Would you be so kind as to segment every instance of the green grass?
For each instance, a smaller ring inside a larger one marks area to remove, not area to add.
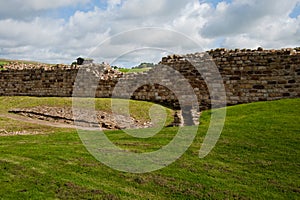
[[[116,171],[100,163],[87,152],[78,135],[74,130],[55,129],[53,133],[41,135],[0,137],[0,199],[300,199],[300,160],[299,156],[300,150],[300,99],[292,99],[269,102],[263,102],[229,107],[224,129],[216,146],[210,154],[203,159],[198,159],[198,152],[209,124],[210,111],[204,112],[201,117],[201,124],[196,138],[191,146],[183,156],[175,162],[167,167],[154,172],[143,174],[130,174]],[[142,152],[156,149],[168,143],[176,133],[177,128],[165,128],[153,138],[147,139],[141,139],[133,138],[120,131],[111,131],[105,132],[113,142],[121,147],[134,151]],[[11,105],[19,105],[2,99],[1,106],[4,110]]]
[[[72,98],[66,98],[44,97],[28,97],[0,97],[0,113],[4,114],[8,112],[11,108],[27,108],[39,106],[58,107],[72,107]],[[113,105],[111,99],[103,99],[99,98],[95,99],[91,98],[78,98],[75,105],[84,108],[91,109],[94,102],[96,110],[100,110],[108,112],[112,112],[112,105],[116,108],[119,103],[127,102],[125,100],[119,99],[113,100]],[[8,131],[35,130],[37,132],[52,132],[55,130],[52,128],[26,123],[3,118],[0,118],[0,129],[4,129]],[[155,104],[148,102],[129,100],[129,111],[131,116],[138,120],[143,122],[150,121],[149,111]],[[167,117],[165,123],[167,125],[173,122],[173,112],[170,108],[160,107],[166,110]],[[121,109],[113,110],[115,112],[122,114],[126,114],[126,111],[122,106]]]
[[[27,64],[44,64],[49,65],[49,64],[37,62],[38,61],[32,61],[22,60],[18,60],[4,59],[0,59],[0,65],[6,65],[12,62],[22,63]]]
[[[4,60],[0,60],[0,71],[5,69],[3,67],[3,66],[9,64],[9,62]]]
[[[0,59],[0,64],[1,66],[9,64],[9,62],[7,61],[1,61]]]
[[[130,69],[122,68],[117,70],[121,71],[119,72],[128,73],[135,73],[144,72],[149,70],[152,68],[142,68]]]

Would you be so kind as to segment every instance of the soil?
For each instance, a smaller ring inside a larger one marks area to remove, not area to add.
[[[23,121],[32,122],[44,125],[49,125],[57,127],[68,128],[76,128],[90,130],[99,130],[99,128],[103,130],[114,130],[127,129],[146,128],[151,127],[151,123],[147,122],[143,122],[135,119],[129,116],[114,114],[102,111],[95,111],[83,109],[77,109],[73,113],[73,109],[69,107],[54,107],[38,106],[40,107],[26,108],[21,108],[11,109],[8,113],[18,114],[16,115],[9,114],[5,116],[11,118]]]

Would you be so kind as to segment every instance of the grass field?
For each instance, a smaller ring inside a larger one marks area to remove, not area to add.
[[[9,62],[8,61],[4,61],[0,60],[0,64],[1,66],[9,64]]]
[[[132,73],[136,72],[136,73],[140,72],[144,72],[149,70],[152,68],[142,68],[128,69],[122,68],[117,70],[121,71],[119,72],[128,73]]]
[[[34,61],[19,60],[2,59],[0,59],[0,65],[6,65],[12,62],[22,63],[27,64],[44,64],[48,65],[49,64],[43,63],[42,63]]]
[[[199,159],[198,154],[202,142],[209,124],[210,111],[204,112],[201,117],[201,123],[195,140],[186,153],[174,163],[160,170],[144,174],[133,174],[116,171],[100,163],[88,153],[75,130],[54,128],[42,135],[15,136],[0,137],[0,199],[300,199],[300,121],[299,117],[300,109],[300,99],[293,99],[270,102],[264,102],[228,107],[225,126],[217,145],[209,155],[203,159]],[[121,131],[106,131],[107,136],[116,144],[129,150],[142,152],[157,148],[168,143],[173,137],[178,128],[165,128],[154,137],[147,139],[132,138]],[[16,98],[0,97],[1,113],[11,107],[27,104],[31,106],[38,104],[37,100],[28,101],[28,97]],[[0,125],[10,124],[17,127],[23,125],[4,118],[0,118]],[[35,130],[37,125],[25,125],[26,130]],[[65,104],[66,101],[62,100],[55,105]],[[54,100],[47,100],[49,104]],[[41,130],[47,130],[44,126]]]
[[[0,70],[3,70],[4,69],[3,66],[9,64],[9,62],[4,60],[1,60],[0,58]]]
[[[72,98],[38,97],[0,97],[0,113],[4,114],[8,112],[11,108],[28,108],[37,106],[60,107],[72,107]],[[46,126],[40,126],[32,124],[1,118],[0,119],[0,129],[4,129],[9,132],[10,131],[20,131],[22,130],[40,132],[52,132],[55,130]],[[152,120],[148,114],[149,109],[151,109],[154,104],[149,102],[146,102],[130,100],[129,105],[130,115],[136,119],[144,122]],[[111,99],[82,99],[76,100],[76,105],[85,108],[91,108],[91,102],[95,101],[95,109],[108,112],[112,112],[111,107],[112,103]],[[173,112],[170,108],[165,108],[167,116],[165,124],[169,124],[173,122]],[[120,101],[120,103],[125,101],[120,99],[119,100],[115,100],[113,105],[117,105]],[[117,111],[121,115],[127,112],[123,109]]]

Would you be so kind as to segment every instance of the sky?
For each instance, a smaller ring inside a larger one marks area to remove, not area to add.
[[[13,59],[31,60],[49,63],[61,63],[70,64],[79,56],[92,58],[97,62],[104,62],[122,67],[131,67],[143,62],[159,62],[162,56],[175,53],[180,54],[199,52],[216,48],[226,48],[230,49],[241,48],[255,48],[262,47],[266,49],[275,49],[300,46],[300,0],[106,0],[50,0],[0,0],[0,58]]]

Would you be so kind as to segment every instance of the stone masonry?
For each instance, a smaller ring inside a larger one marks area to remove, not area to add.
[[[126,74],[116,71],[105,65],[92,64],[80,66],[39,66],[38,68],[32,67],[4,66],[0,71],[0,95],[5,96],[12,96],[16,95],[27,96],[40,96],[71,97],[76,87],[76,96],[84,97],[92,95],[101,98],[118,97],[123,98],[128,97],[134,99],[151,101],[166,104],[178,109],[179,105],[173,86],[181,82],[187,81],[196,94],[200,109],[206,109],[210,108],[210,95],[205,82],[205,78],[194,67],[195,63],[203,67],[203,58],[213,61],[216,65],[222,77],[226,92],[227,100],[227,104],[231,105],[261,101],[267,101],[285,98],[296,98],[300,97],[300,52],[295,49],[267,50],[260,48],[256,50],[238,49],[234,50],[220,49],[208,51],[205,58],[204,53],[199,53],[184,55],[173,55],[163,58],[159,65],[147,72],[139,73]],[[114,96],[114,88],[123,81],[126,85],[121,92]],[[174,77],[174,72],[170,72],[169,68],[176,70],[180,75]],[[205,76],[210,74],[209,67],[206,66]],[[184,93],[184,88],[179,88],[179,94]],[[77,75],[80,70],[81,75]]]

